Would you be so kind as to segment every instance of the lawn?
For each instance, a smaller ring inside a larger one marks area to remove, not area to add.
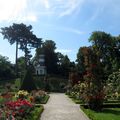
[[[88,117],[92,120],[120,120],[120,106],[119,108],[120,104],[120,101],[118,100],[114,100],[110,101],[112,100],[104,102],[103,107],[105,108],[100,112],[96,112],[92,110],[88,109],[86,109],[82,106],[85,106],[81,101],[76,99],[72,96],[68,95],[68,97],[72,99],[76,104],[81,104],[81,108]]]
[[[38,105],[40,106],[35,106],[35,107],[34,109],[28,117],[27,115],[25,120],[39,120],[40,117],[44,109],[42,105]]]
[[[41,101],[40,103],[42,104],[46,104],[48,101],[50,96],[48,95],[46,95]]]
[[[82,109],[87,115],[91,120],[120,120],[120,108],[105,108],[100,112],[96,112],[89,109],[85,109],[82,107],[81,106]]]

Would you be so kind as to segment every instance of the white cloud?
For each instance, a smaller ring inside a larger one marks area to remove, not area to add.
[[[27,6],[27,3],[26,5],[27,1],[25,0],[0,0],[0,21],[5,21],[15,19],[17,15],[18,16]]]
[[[16,20],[18,21],[22,21],[26,20],[27,21],[31,21],[35,22],[39,18],[42,16],[51,16],[62,17],[67,15],[71,15],[74,11],[74,13],[80,10],[80,9],[82,5],[84,0],[33,0],[35,1],[31,0],[0,0],[0,22],[3,21],[12,21]],[[35,13],[31,15],[30,13]]]
[[[25,21],[30,22],[28,21],[32,22],[36,22],[37,21],[37,17],[33,14],[29,14],[31,15],[21,16],[17,18],[16,19],[17,22],[27,22]]]
[[[106,14],[106,11],[113,16],[119,16],[120,7],[120,0],[98,0],[100,1],[96,0],[33,0],[0,0],[0,22],[3,21],[16,21],[14,20],[21,21],[30,21],[35,22],[40,18],[43,16],[61,17],[67,16],[70,15],[76,15],[76,13],[79,13],[82,8],[83,5],[89,5],[91,6],[91,10],[94,9],[94,11],[91,16],[90,19],[91,21],[94,20],[99,17],[100,14],[104,14],[104,11]]]
[[[39,11],[40,9],[40,13],[45,13],[45,15],[52,15],[56,16],[61,17],[72,14],[74,12],[75,12],[79,11],[84,1],[85,0],[36,0],[35,2],[34,0],[33,7],[35,4],[35,6],[40,8]],[[47,13],[49,14],[46,14]],[[51,13],[53,14],[50,14]]]
[[[45,7],[48,9],[50,8],[49,0],[43,0],[44,2]]]
[[[56,52],[60,52],[64,54],[67,54],[72,52],[72,50],[68,49],[57,49]]]
[[[68,27],[59,26],[55,27],[57,26],[52,26],[52,29],[59,31],[62,31],[72,33],[79,35],[84,34],[84,32],[74,28]]]
[[[60,14],[60,17],[72,14],[74,12],[75,12],[79,11],[83,4],[84,0],[67,0],[67,4],[64,4],[66,2],[63,2],[63,5],[64,11],[63,10]]]
[[[77,29],[64,27],[60,29],[67,32],[69,32],[74,33],[80,35],[80,34],[84,34],[85,33]]]

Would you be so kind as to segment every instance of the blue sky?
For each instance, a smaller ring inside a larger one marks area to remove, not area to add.
[[[81,46],[88,46],[91,44],[87,41],[93,31],[97,30],[104,31],[113,35],[119,35],[120,33],[120,0],[0,0],[0,27],[3,27],[8,26],[13,24],[11,23],[24,23],[28,25],[32,24],[33,28],[33,32],[37,35],[37,37],[43,38],[43,40],[51,40],[55,41],[57,49],[57,51],[64,53],[62,54],[67,54],[71,60],[71,61],[75,61],[78,50]],[[0,53],[1,55],[9,57],[10,61],[14,62],[15,56],[15,47],[14,45],[10,46],[7,40],[3,40],[3,36],[0,34]],[[24,55],[24,53],[20,51],[19,52],[19,56]],[[33,54],[34,56],[34,52],[32,52]]]

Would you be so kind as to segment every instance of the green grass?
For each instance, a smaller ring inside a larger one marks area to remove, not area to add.
[[[72,98],[71,98],[73,102],[75,102],[77,104],[81,104],[82,102],[82,101]]]
[[[48,101],[50,96],[48,95],[47,95],[42,99],[41,104],[46,104]]]
[[[34,110],[30,113],[31,114],[27,116],[25,120],[39,120],[42,113],[44,109],[45,108],[41,105],[36,105],[38,106],[35,106]]]
[[[85,109],[82,107],[81,106],[82,109],[91,120],[120,120],[120,108],[105,108],[100,112],[96,112],[89,109]]]
[[[76,99],[70,95],[66,94],[69,98],[71,98],[74,103],[78,104],[82,104],[82,101],[80,99]]]
[[[45,104],[48,102],[50,96],[48,95],[47,95],[41,99],[36,101],[36,105]]]

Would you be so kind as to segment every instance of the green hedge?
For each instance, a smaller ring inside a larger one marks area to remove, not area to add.
[[[37,86],[37,88],[45,90],[47,89],[45,88],[50,89],[46,91],[51,92],[62,92],[66,91],[64,90],[64,86],[66,86],[68,81],[68,80],[64,78],[57,76],[59,77],[55,76],[49,76],[47,77],[48,83],[46,83],[43,76],[34,76],[35,82]]]
[[[46,95],[43,97],[38,96],[35,101],[36,104],[46,104],[50,96],[48,95]]]
[[[48,101],[50,96],[48,95],[47,95],[41,100],[41,104],[46,104]]]
[[[45,108],[41,105],[37,105],[37,107],[36,105],[33,111],[31,111],[30,115],[27,116],[25,120],[39,120],[42,113],[44,109]]]
[[[102,108],[120,108],[120,103],[103,103]],[[81,106],[87,109],[88,107],[88,105],[86,104],[81,104]]]

